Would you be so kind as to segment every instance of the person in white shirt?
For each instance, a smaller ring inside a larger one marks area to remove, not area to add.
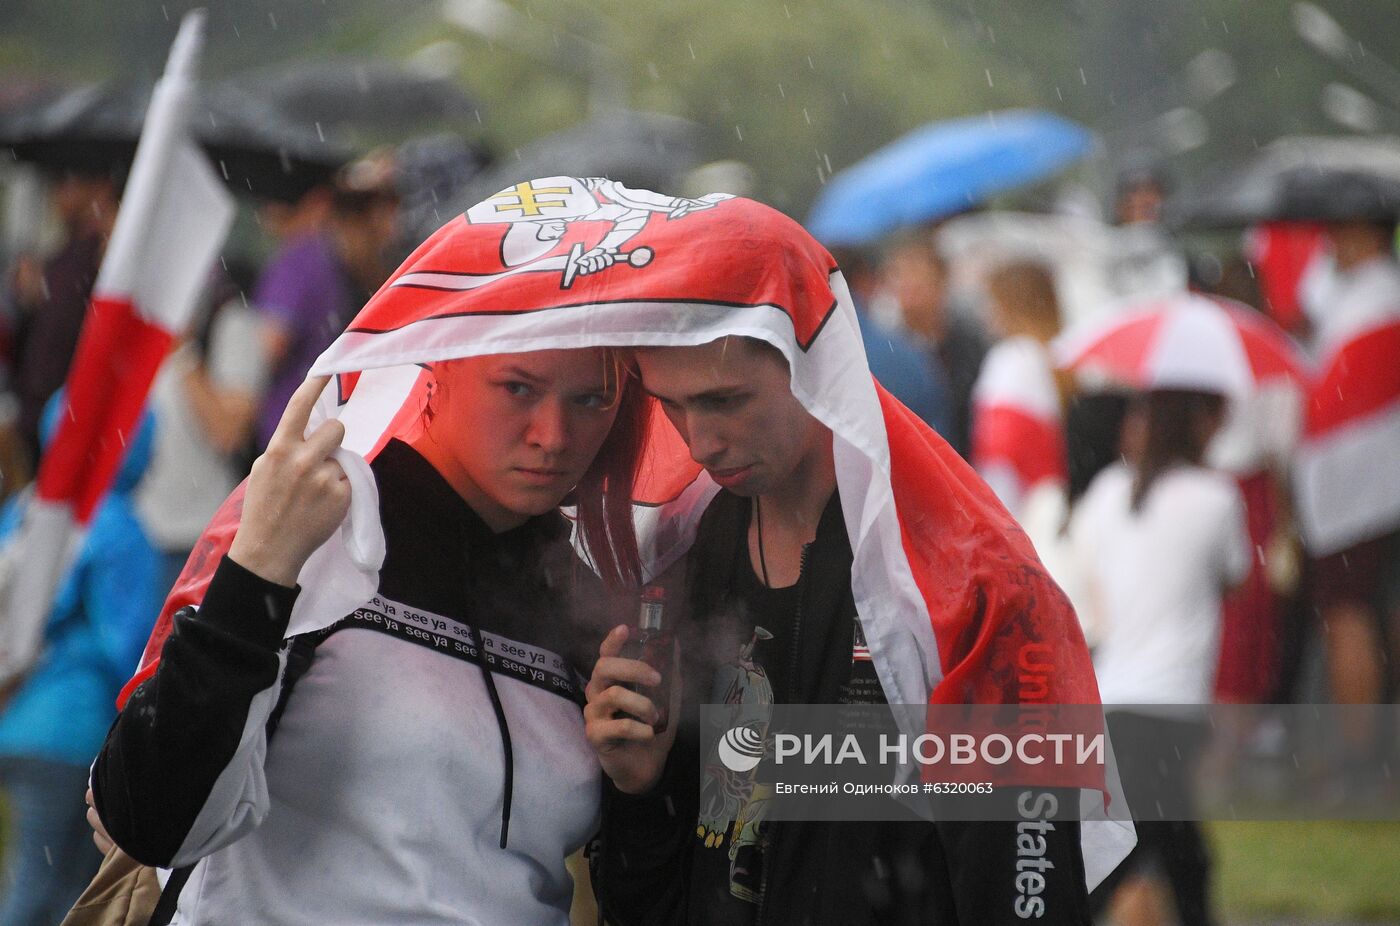
[[[1137,816],[1138,846],[1095,898],[1105,904],[1119,882],[1153,854],[1161,859],[1170,880],[1180,922],[1207,925],[1214,923],[1208,896],[1209,858],[1196,823],[1189,819],[1151,819],[1155,816],[1190,817],[1189,770],[1206,734],[1200,706],[1210,702],[1218,659],[1222,594],[1248,575],[1250,552],[1242,499],[1234,480],[1201,465],[1206,447],[1222,420],[1225,400],[1218,394],[1179,389],[1149,390],[1137,410],[1139,433],[1132,463],[1112,465],[1098,476],[1076,508],[1069,532],[1087,567],[1103,634],[1095,655],[1095,666],[1129,805]]]
[[[1376,403],[1377,381],[1384,383],[1388,372],[1383,365],[1351,361],[1350,350],[1372,332],[1400,321],[1400,264],[1395,255],[1395,222],[1358,220],[1328,223],[1325,230],[1329,250],[1312,263],[1300,284],[1301,302],[1314,328],[1313,348],[1323,380],[1333,367],[1346,377],[1328,384],[1346,411],[1353,434],[1367,426],[1380,437],[1363,452],[1352,452],[1329,470],[1327,479],[1304,479],[1300,468],[1297,484],[1304,541],[1309,553],[1309,591],[1321,622],[1330,695],[1337,704],[1380,703],[1400,657],[1400,603],[1396,599],[1400,568],[1400,519],[1395,492],[1371,474],[1384,472],[1400,448],[1393,426],[1386,430],[1379,425],[1387,420]],[[1357,716],[1344,732],[1349,770],[1363,775],[1378,747],[1378,730]],[[1342,484],[1351,505],[1341,506],[1323,492]],[[1330,524],[1350,522],[1349,528],[1339,531]]]
[[[248,445],[267,378],[268,365],[259,342],[259,314],[234,293],[214,308],[206,344],[202,349],[193,333],[173,351],[162,366],[150,393],[159,428],[151,465],[137,492],[138,509],[149,533],[163,555],[162,590],[170,590],[207,523],[246,473],[247,464],[237,456]]]

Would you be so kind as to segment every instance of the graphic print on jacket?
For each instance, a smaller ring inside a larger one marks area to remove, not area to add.
[[[733,897],[755,904],[759,896],[765,830],[766,803],[770,796],[770,787],[754,782],[755,769],[735,772],[721,760],[717,740],[705,763],[701,787],[699,821],[695,833],[706,851],[726,849],[729,862],[729,890]],[[753,726],[761,741],[766,740],[767,730],[761,719],[774,702],[773,690],[764,667],[756,661],[755,651],[760,642],[773,640],[773,634],[761,626],[755,626],[748,642],[741,646],[735,658],[716,670],[710,703],[733,707],[734,726],[742,721]]]

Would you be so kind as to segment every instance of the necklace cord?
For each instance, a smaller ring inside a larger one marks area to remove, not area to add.
[[[763,532],[761,516],[761,506],[759,498],[755,495],[753,508],[757,537],[757,542],[762,578],[765,587],[772,588],[766,564],[766,559],[763,540]]]

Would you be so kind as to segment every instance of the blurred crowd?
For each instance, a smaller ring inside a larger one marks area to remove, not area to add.
[[[40,661],[4,699],[0,720],[0,776],[18,827],[8,852],[10,866],[0,904],[0,922],[57,922],[92,876],[98,861],[80,802],[90,764],[112,718],[115,693],[131,674],[163,600],[216,509],[244,477],[315,358],[335,339],[402,256],[397,224],[399,205],[393,157],[377,152],[343,167],[289,199],[258,203],[255,223],[273,247],[260,269],[234,259],[221,260],[207,286],[199,312],[159,370],[139,437],[129,445],[121,473],[83,541],[83,551],[61,582]],[[0,520],[0,544],[16,533],[44,445],[62,412],[62,389],[120,199],[126,164],[117,163],[98,170],[52,169],[45,172],[54,234],[46,252],[16,254],[8,272],[0,365],[4,510]]]
[[[1364,326],[1400,317],[1400,275],[1393,222],[1366,219],[1258,226],[1242,237],[1234,255],[1186,255],[1158,221],[1170,181],[1158,170],[1134,170],[1120,177],[1110,218],[972,212],[895,233],[874,244],[833,249],[855,301],[869,360],[877,379],[971,462],[1025,529],[1081,616],[1106,704],[1383,703],[1394,698],[1400,639],[1400,522],[1371,524],[1361,540],[1323,555],[1300,540],[1294,468],[1306,416],[1307,384],[1283,377],[1236,396],[1202,383],[1138,389],[1065,369],[1062,347],[1078,326],[1104,321],[1116,305],[1192,291],[1229,297],[1287,335],[1320,368]],[[113,697],[137,660],[155,614],[214,510],[246,474],[306,371],[405,255],[403,214],[424,192],[405,188],[400,153],[382,150],[340,168],[290,197],[256,205],[255,232],[271,246],[260,266],[230,258],[221,262],[193,323],[159,371],[144,428],[59,594],[41,663],[0,704],[0,777],[25,828],[11,852],[22,864],[41,865],[33,845],[84,862],[11,870],[12,885],[34,885],[57,870],[81,888],[97,864],[77,800],[111,717]],[[0,535],[12,533],[53,419],[122,190],[122,165],[50,171],[46,175],[50,216],[44,245],[9,256],[0,329],[0,491],[7,500]],[[1180,910],[1205,909],[1206,854],[1194,827],[1179,826],[1154,841]],[[1343,775],[1349,788],[1380,787],[1365,777],[1388,745],[1384,731],[1360,724],[1344,732]],[[1269,748],[1267,720],[1232,733],[1227,752]],[[0,906],[0,922],[20,922],[13,909],[40,901],[14,888]],[[1098,259],[1086,261],[1085,228],[1094,229]]]

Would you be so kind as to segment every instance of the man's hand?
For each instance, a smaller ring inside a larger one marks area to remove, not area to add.
[[[114,844],[101,821],[94,806],[94,796],[90,787],[86,792],[85,801],[88,807],[85,818],[93,830],[92,839],[97,848],[104,856],[113,848]]]
[[[601,765],[619,790],[631,794],[641,794],[653,788],[659,780],[674,739],[679,719],[681,683],[678,664],[671,673],[670,720],[665,731],[658,736],[651,725],[660,715],[655,703],[645,695],[624,687],[625,682],[650,687],[660,684],[660,674],[640,660],[620,658],[619,654],[629,635],[627,625],[620,625],[610,632],[600,645],[600,657],[585,691],[587,702],[584,712],[586,736],[597,754]]]
[[[292,396],[266,451],[254,462],[248,481],[241,522],[229,551],[230,559],[264,579],[287,587],[295,586],[300,570],[312,553],[333,534],[345,517],[350,501],[350,487],[342,468],[330,457],[344,438],[344,426],[337,420],[328,420],[308,437],[303,437],[313,407],[327,381],[325,376],[307,380]]]

